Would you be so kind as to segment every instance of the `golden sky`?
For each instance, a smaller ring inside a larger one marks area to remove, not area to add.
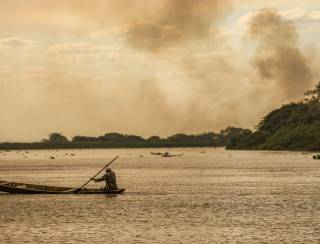
[[[153,135],[167,136],[176,133],[198,133],[206,131],[218,131],[228,126],[254,127],[267,112],[289,101],[300,99],[303,92],[314,84],[318,78],[318,55],[320,35],[320,2],[313,0],[300,1],[276,0],[241,0],[237,1],[219,0],[71,0],[0,0],[0,108],[3,114],[0,124],[0,141],[30,141],[39,140],[51,132],[60,132],[70,137],[77,135],[99,135],[109,132],[117,132],[141,135],[147,137]]]

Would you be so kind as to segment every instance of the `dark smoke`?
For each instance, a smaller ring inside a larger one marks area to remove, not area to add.
[[[167,0],[162,1],[162,5],[157,14],[151,16],[147,14],[129,25],[126,37],[129,44],[134,47],[140,49],[145,49],[149,51],[158,51],[164,47],[168,47],[193,40],[205,38],[211,35],[214,35],[216,31],[215,25],[224,14],[229,7],[228,1],[214,0],[203,0],[199,1],[191,0]]]
[[[282,93],[286,98],[291,99],[299,97],[311,84],[313,77],[310,67],[310,62],[302,53],[298,45],[298,34],[296,28],[291,22],[284,19],[282,17],[276,10],[269,9],[260,10],[251,20],[250,23],[249,34],[252,39],[258,42],[258,47],[257,52],[253,60],[253,64],[258,71],[261,77],[267,80],[275,81],[280,88]]]

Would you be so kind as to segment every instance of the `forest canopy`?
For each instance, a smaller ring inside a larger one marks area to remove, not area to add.
[[[297,150],[320,151],[320,84],[319,82],[314,89],[305,93],[306,96],[311,96],[311,98],[307,98],[301,101],[284,105],[280,108],[272,111],[263,118],[257,126],[256,131],[247,131],[243,134],[232,138],[230,142],[227,146],[227,149],[250,149],[273,150]]]

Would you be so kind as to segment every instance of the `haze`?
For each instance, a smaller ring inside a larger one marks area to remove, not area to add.
[[[0,107],[2,114],[0,125],[0,141],[30,141],[39,140],[51,132],[61,132],[67,136],[84,135],[96,136],[109,132],[116,132],[141,135],[146,137],[154,135],[166,136],[177,133],[200,133],[206,131],[218,131],[228,126],[253,128],[266,113],[286,102],[303,99],[302,93],[318,81],[318,53],[320,37],[320,1],[254,0],[235,1],[217,0],[165,0],[161,1],[141,0],[27,0],[0,0],[1,12],[0,21]]]

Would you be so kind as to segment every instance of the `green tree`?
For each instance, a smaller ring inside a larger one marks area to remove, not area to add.
[[[304,94],[306,96],[312,96],[312,98],[311,99],[320,101],[320,82],[318,82],[315,86],[315,88],[311,90],[306,91]]]
[[[48,135],[48,139],[43,139],[42,142],[51,143],[64,143],[68,142],[68,141],[67,137],[63,135],[60,133],[59,133],[53,132],[55,133],[51,133]]]
[[[320,150],[320,104],[319,100],[320,92],[320,83],[318,83],[314,90],[309,91],[305,94],[314,96],[310,99],[306,99],[305,101],[287,104],[282,106],[282,107],[271,112],[263,118],[256,128],[256,131],[249,133],[245,133],[241,135],[232,137],[226,148],[233,149],[255,149],[278,150]],[[318,97],[314,97],[316,93]]]
[[[152,136],[148,138],[148,141],[154,142],[158,142],[162,140],[161,139],[159,136]]]

